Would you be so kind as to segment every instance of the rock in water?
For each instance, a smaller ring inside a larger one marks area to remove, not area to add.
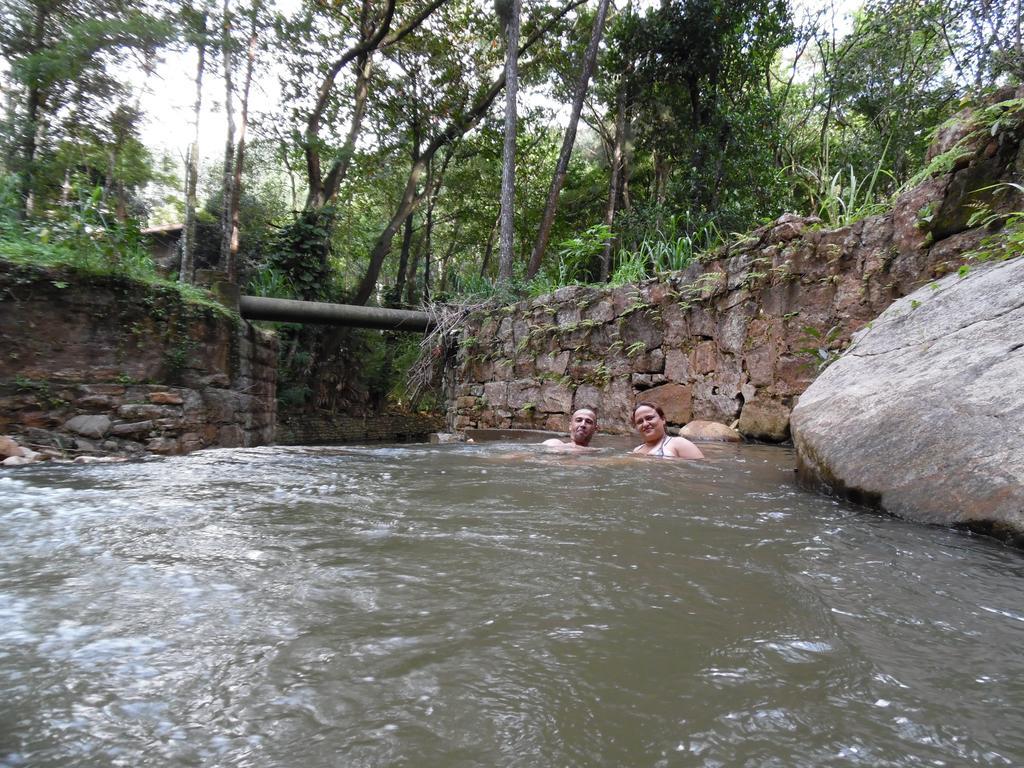
[[[877,506],[900,517],[928,523],[963,526],[1024,545],[1024,257],[971,269],[964,278],[954,273],[897,301],[854,338],[850,349],[804,392],[792,414],[791,425],[801,477],[855,500]]]
[[[21,457],[23,449],[14,439],[8,436],[0,436],[0,459],[4,459],[10,457]]]
[[[697,420],[687,423],[679,432],[680,436],[691,440],[700,441],[742,442],[743,438],[739,432],[723,424],[704,420]]]

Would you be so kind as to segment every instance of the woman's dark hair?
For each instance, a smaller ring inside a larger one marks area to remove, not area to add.
[[[642,401],[635,404],[630,420],[635,422],[635,412],[641,407],[649,407],[655,410],[661,419],[665,421],[665,415],[661,406],[653,402],[647,401]]]

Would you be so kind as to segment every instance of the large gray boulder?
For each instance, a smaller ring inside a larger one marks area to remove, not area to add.
[[[854,338],[850,349],[802,394],[790,420],[800,476],[855,500],[878,506],[900,517],[928,523],[962,526],[1024,545],[1024,257],[1005,262],[973,267],[964,278],[954,273],[899,300]]]

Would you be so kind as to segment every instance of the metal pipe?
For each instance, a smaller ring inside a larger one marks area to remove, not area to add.
[[[241,296],[239,300],[239,312],[244,319],[345,326],[407,331],[426,331],[434,325],[428,313],[415,311],[351,305],[246,296]]]

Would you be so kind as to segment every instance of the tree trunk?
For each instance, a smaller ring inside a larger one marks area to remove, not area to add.
[[[194,103],[194,135],[192,144],[189,148],[186,160],[185,219],[182,241],[182,254],[179,278],[180,282],[189,284],[193,282],[195,244],[196,230],[196,192],[198,173],[198,161],[200,126],[200,116],[202,101],[202,84],[205,67],[206,41],[206,14],[202,14],[200,18],[199,41],[197,47],[198,58],[195,82],[196,88],[196,99]]]
[[[623,77],[617,90],[616,97],[616,127],[612,154],[611,173],[608,202],[606,208],[604,222],[607,226],[611,227],[614,221],[622,175],[623,167],[625,136],[625,78]],[[615,238],[611,238],[605,246],[601,259],[600,282],[607,282],[611,273],[612,252],[615,244]]]
[[[406,288],[406,304],[411,307],[418,305],[416,275],[420,258],[422,254],[424,245],[422,236],[420,237],[412,254],[412,259],[409,266]]]
[[[389,293],[389,305],[397,307],[401,304],[401,298],[405,287],[406,277],[412,245],[414,215],[410,215],[404,222],[403,238],[395,286]]]
[[[441,280],[439,289],[442,294],[447,290],[448,276],[448,265],[456,247],[458,237],[462,224],[461,220],[456,220],[448,247],[444,255],[441,260],[440,267]]]
[[[234,198],[235,125],[233,99],[234,95],[232,42],[229,0],[223,0],[222,36],[221,40],[225,88],[225,110],[227,123],[222,178],[222,193],[220,267],[226,271],[235,271],[231,265],[232,217],[231,204]]]
[[[521,6],[521,0],[512,0],[512,10],[507,29],[507,51],[505,68],[506,94],[502,180],[501,185],[501,223],[498,282],[510,282],[513,274],[514,240],[515,164],[517,118],[518,65]]]
[[[37,149],[38,120],[44,97],[39,82],[38,75],[30,80],[26,95],[26,121],[23,129],[21,145],[22,163],[20,178],[20,191],[23,204],[23,213],[26,218],[31,217],[34,209],[34,196],[35,160]],[[48,9],[44,3],[36,3],[32,34],[32,53],[37,53],[42,49],[48,17]]]
[[[494,244],[500,224],[501,219],[500,210],[490,231],[484,254],[481,262],[480,277],[482,278],[486,276],[487,271],[492,253]]]
[[[405,224],[400,260],[396,282],[393,294],[393,300],[396,305],[400,303],[406,278],[406,271],[408,266],[413,234],[413,221],[414,217],[411,215],[406,219]],[[419,118],[419,103],[415,75],[413,75],[412,89],[413,93],[412,102],[412,116],[410,120],[411,150],[411,160],[414,165],[420,154],[421,132]]]
[[[726,122],[720,128],[718,134],[718,151],[715,168],[715,181],[712,187],[709,206],[709,212],[713,215],[717,215],[720,204],[722,187],[725,173],[725,162],[731,141],[731,128]]]
[[[245,153],[245,145],[248,121],[248,110],[250,90],[258,40],[257,21],[257,10],[253,8],[252,24],[247,51],[246,69],[241,102],[241,120],[234,164],[234,173],[230,206],[230,223],[231,233],[229,258],[225,266],[228,282],[237,283],[239,279],[238,258],[240,239],[240,202]]]
[[[431,289],[431,267],[432,245],[433,215],[433,208],[435,199],[432,195],[427,207],[425,227],[423,238],[424,248],[424,273],[422,294],[424,303],[430,301]]]
[[[579,80],[575,90],[570,119],[564,135],[561,149],[549,192],[542,220],[526,274],[527,279],[534,277],[539,269],[541,261],[546,250],[557,209],[560,191],[564,183],[572,153],[579,119],[583,104],[594,69],[608,6],[608,0],[601,0],[594,21]]]

